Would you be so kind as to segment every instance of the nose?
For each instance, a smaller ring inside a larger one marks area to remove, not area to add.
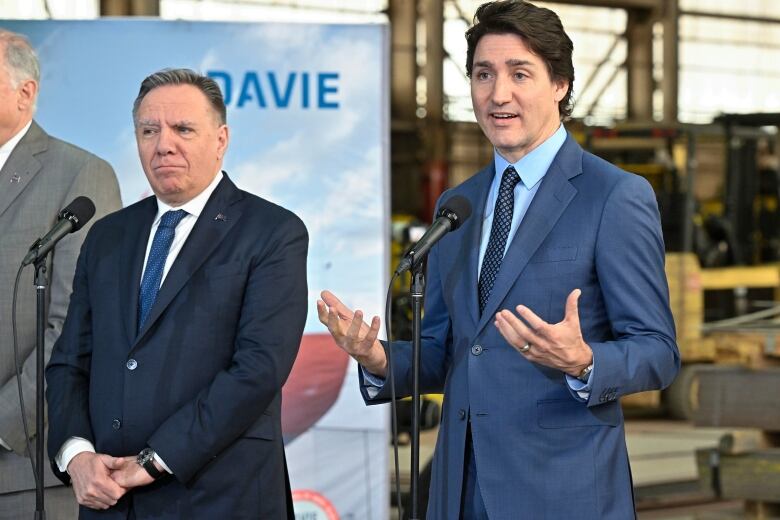
[[[173,153],[175,149],[174,142],[174,134],[171,129],[167,128],[162,128],[160,131],[157,143],[157,153],[160,155],[167,155]]]
[[[499,106],[508,103],[512,98],[510,80],[502,75],[498,75],[493,84],[492,95],[491,97],[494,104]]]

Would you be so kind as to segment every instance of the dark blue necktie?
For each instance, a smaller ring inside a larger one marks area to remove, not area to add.
[[[175,228],[188,213],[183,210],[171,210],[162,215],[159,225],[155,233],[140,288],[138,324],[138,332],[142,328],[156,299],[160,287],[165,264],[175,233]]]
[[[488,245],[483,260],[478,283],[479,312],[481,316],[490,296],[493,286],[501,265],[509,232],[511,227],[514,207],[514,188],[521,179],[514,168],[510,164],[503,173],[493,214],[493,220]]]

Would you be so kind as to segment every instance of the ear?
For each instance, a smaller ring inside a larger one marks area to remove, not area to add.
[[[227,125],[223,124],[218,128],[217,135],[218,143],[217,154],[219,160],[223,159],[228,146],[229,140],[229,129]]]
[[[554,91],[554,98],[556,103],[561,101],[565,96],[568,91],[569,87],[569,81],[564,79],[554,81],[555,88]]]
[[[31,111],[34,106],[38,91],[38,83],[32,79],[26,79],[16,88],[19,93],[18,104],[19,109],[23,111]]]

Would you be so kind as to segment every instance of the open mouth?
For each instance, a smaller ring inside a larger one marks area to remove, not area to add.
[[[518,117],[516,114],[506,113],[491,113],[490,116],[495,119],[498,120],[509,120]]]

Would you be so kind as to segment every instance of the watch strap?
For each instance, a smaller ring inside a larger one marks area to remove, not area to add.
[[[155,452],[150,448],[146,448],[138,455],[138,462],[151,477],[156,480],[164,476],[165,472],[158,470],[154,463],[154,458]]]
[[[589,379],[591,373],[593,369],[593,365],[591,362],[591,364],[584,368],[581,372],[577,377],[577,379],[578,379],[584,383],[587,383]]]

